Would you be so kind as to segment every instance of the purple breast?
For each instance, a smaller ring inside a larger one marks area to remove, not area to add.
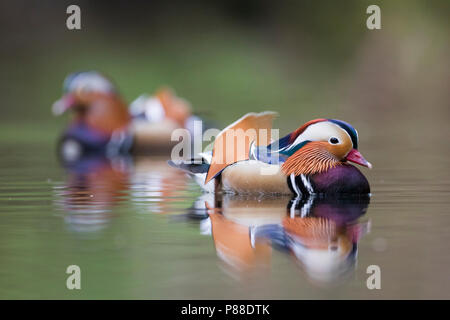
[[[359,169],[352,165],[346,164],[342,164],[325,172],[312,175],[309,178],[315,193],[334,194],[338,193],[361,194],[366,194],[370,193],[370,187],[368,181],[365,176],[361,173]]]
[[[73,139],[77,141],[85,148],[92,150],[103,150],[109,141],[111,137],[110,136],[90,127],[84,123],[81,122],[70,125],[64,133],[62,139]]]

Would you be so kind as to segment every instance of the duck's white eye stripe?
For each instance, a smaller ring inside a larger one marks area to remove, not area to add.
[[[342,133],[343,129],[336,124],[326,121],[315,123],[306,128],[295,140],[291,145],[290,148],[301,143],[305,141],[329,141],[329,137],[340,137]]]

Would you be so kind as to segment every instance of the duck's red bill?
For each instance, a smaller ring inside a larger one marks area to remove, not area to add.
[[[357,149],[352,149],[348,154],[346,158],[346,160],[369,168],[373,168],[372,167],[371,163],[366,160]]]
[[[52,109],[54,115],[61,115],[73,105],[74,105],[75,98],[70,94],[65,94],[61,99],[57,101],[53,104]]]

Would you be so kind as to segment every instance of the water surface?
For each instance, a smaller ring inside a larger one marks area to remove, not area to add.
[[[82,298],[167,299],[200,298],[312,299],[379,298],[450,298],[448,267],[450,263],[449,167],[448,146],[436,153],[433,144],[422,144],[440,135],[439,131],[418,138],[402,136],[402,128],[391,131],[368,134],[361,142],[361,152],[375,165],[372,171],[362,169],[369,179],[373,191],[370,200],[347,201],[316,199],[293,200],[289,197],[239,197],[226,195],[218,198],[203,194],[193,181],[166,165],[166,159],[159,157],[116,159],[90,159],[70,167],[62,168],[56,157],[53,142],[2,141],[0,163],[0,298]],[[67,290],[66,285],[66,267],[73,264],[80,266],[82,274],[82,290]],[[366,268],[377,264],[381,270],[381,290],[368,290]]]

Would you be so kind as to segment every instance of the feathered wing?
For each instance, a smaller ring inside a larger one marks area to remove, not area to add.
[[[271,138],[271,132],[273,119],[278,115],[274,112],[267,111],[260,113],[248,113],[238,120],[221,131],[214,142],[213,152],[211,161],[205,181],[207,183],[214,178],[228,166],[240,161],[248,160],[252,143],[257,146],[270,144]]]

